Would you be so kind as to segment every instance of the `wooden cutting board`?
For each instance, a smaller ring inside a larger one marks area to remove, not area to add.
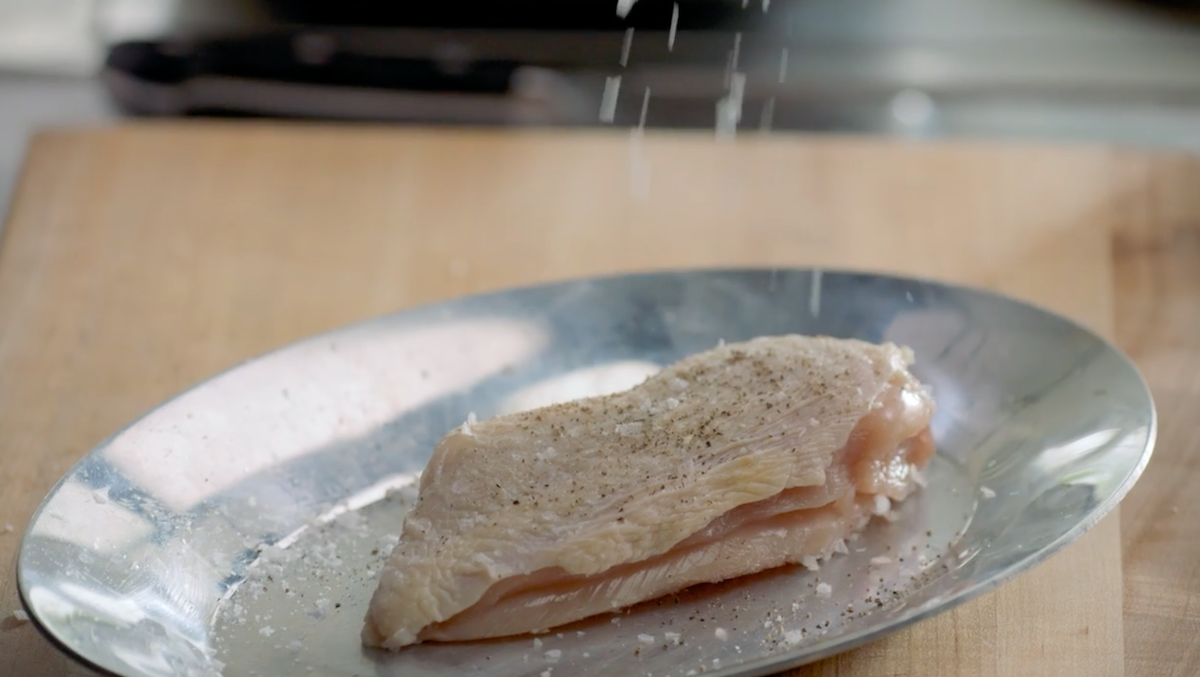
[[[93,445],[164,398],[242,360],[324,329],[433,300],[514,285],[600,273],[695,266],[816,264],[903,272],[987,286],[1053,307],[1105,333],[1115,334],[1138,356],[1156,388],[1163,419],[1158,456],[1123,510],[1049,562],[996,591],[867,647],[798,671],[795,675],[1052,675],[1193,674],[1200,671],[1200,527],[1184,498],[1200,491],[1190,418],[1200,409],[1200,189],[1200,169],[1193,159],[1086,147],[1056,148],[992,144],[910,145],[877,141],[745,135],[723,144],[704,134],[650,134],[639,151],[624,133],[423,130],[246,124],[172,124],[49,133],[33,144],[0,247],[0,527],[12,523],[17,533],[0,533],[0,675],[89,675],[52,648],[31,626],[4,615],[19,606],[12,569],[21,529],[51,485]]]

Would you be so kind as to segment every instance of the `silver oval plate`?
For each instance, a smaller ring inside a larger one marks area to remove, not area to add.
[[[1156,414],[1147,387],[1130,361],[1098,336],[1054,314],[991,293],[913,279],[815,270],[736,270],[659,273],[574,281],[471,297],[411,310],[325,334],[248,362],[168,401],[91,451],[51,492],[30,524],[18,558],[22,598],[40,629],[92,666],[126,677],[281,674],[415,676],[763,675],[844,651],[979,594],[1032,567],[1083,534],[1115,506],[1137,479],[1152,453]],[[822,334],[907,344],[917,352],[916,375],[932,386],[939,407],[933,430],[939,447],[924,490],[904,504],[896,521],[878,520],[842,554],[813,571],[797,566],[709,586],[534,637],[451,645],[420,645],[395,654],[363,649],[358,638],[365,607],[431,449],[442,435],[474,412],[479,418],[629,387],[666,363],[725,342],[784,333]]]

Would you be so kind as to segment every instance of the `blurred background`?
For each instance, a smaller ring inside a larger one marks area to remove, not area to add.
[[[521,0],[406,2],[356,0],[0,0],[0,212],[4,211],[29,134],[38,127],[106,121],[128,116],[247,116],[363,122],[578,126],[639,124],[642,94],[649,87],[655,102],[644,123],[651,127],[714,128],[714,105],[727,91],[731,70],[746,73],[741,129],[929,137],[1008,137],[1200,148],[1200,9],[1191,2],[1098,0],[636,0],[622,18],[611,0]],[[620,81],[618,97],[604,99],[607,79],[619,75]]]

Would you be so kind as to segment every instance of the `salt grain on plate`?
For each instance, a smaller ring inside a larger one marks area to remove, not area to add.
[[[726,641],[728,639],[728,635],[727,631],[723,628],[718,627],[715,631],[715,636],[718,640],[722,641]]]
[[[832,588],[830,584],[822,582],[816,586],[816,593],[818,597],[823,598],[829,598],[832,593]]]
[[[303,641],[299,640],[294,640],[288,644],[288,650],[294,653],[298,653],[304,649],[305,645]]]
[[[891,564],[892,561],[891,558],[884,556],[877,556],[870,559],[870,566],[874,568],[878,567],[882,567]]]
[[[791,645],[798,644],[802,639],[802,632],[799,630],[791,630],[784,633],[784,637],[785,643]]]
[[[548,662],[557,662],[561,657],[562,651],[557,649],[553,649],[545,652],[545,657]]]
[[[891,502],[887,496],[880,494],[875,494],[874,501],[873,514],[880,516],[885,515],[889,513],[891,508]]]
[[[672,643],[678,646],[681,642],[681,634],[673,632],[666,632],[664,635],[664,640]]]
[[[801,564],[807,569],[811,571],[819,571],[820,567],[819,563],[816,557],[809,555],[801,557]]]
[[[844,539],[838,538],[832,545],[832,552],[840,554],[849,554],[849,550]]]
[[[641,642],[645,644],[653,644],[655,640],[654,636],[645,634],[639,634],[637,639]]]
[[[274,634],[275,630],[270,626],[265,626],[259,629],[259,634],[265,637],[269,637]]]
[[[995,491],[985,486],[980,486],[980,492],[981,496],[985,499],[993,499],[996,495]]]
[[[21,623],[28,622],[29,618],[28,614],[22,609],[17,609],[12,612],[12,616],[16,622]]]
[[[533,646],[536,648],[540,648],[543,644],[543,643],[540,639],[536,638],[534,638],[533,642]]]

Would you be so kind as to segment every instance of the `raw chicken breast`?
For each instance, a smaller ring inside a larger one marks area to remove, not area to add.
[[[419,642],[468,640],[536,632],[668,594],[698,583],[719,581],[814,557],[827,557],[844,546],[842,541],[911,493],[934,449],[929,429],[934,403],[907,369],[914,357],[907,348],[822,337],[782,336],[726,345],[682,360],[630,390],[463,425],[440,441],[421,479],[418,501],[405,520],[400,540],[388,559],[361,633],[365,645],[395,649]]]

